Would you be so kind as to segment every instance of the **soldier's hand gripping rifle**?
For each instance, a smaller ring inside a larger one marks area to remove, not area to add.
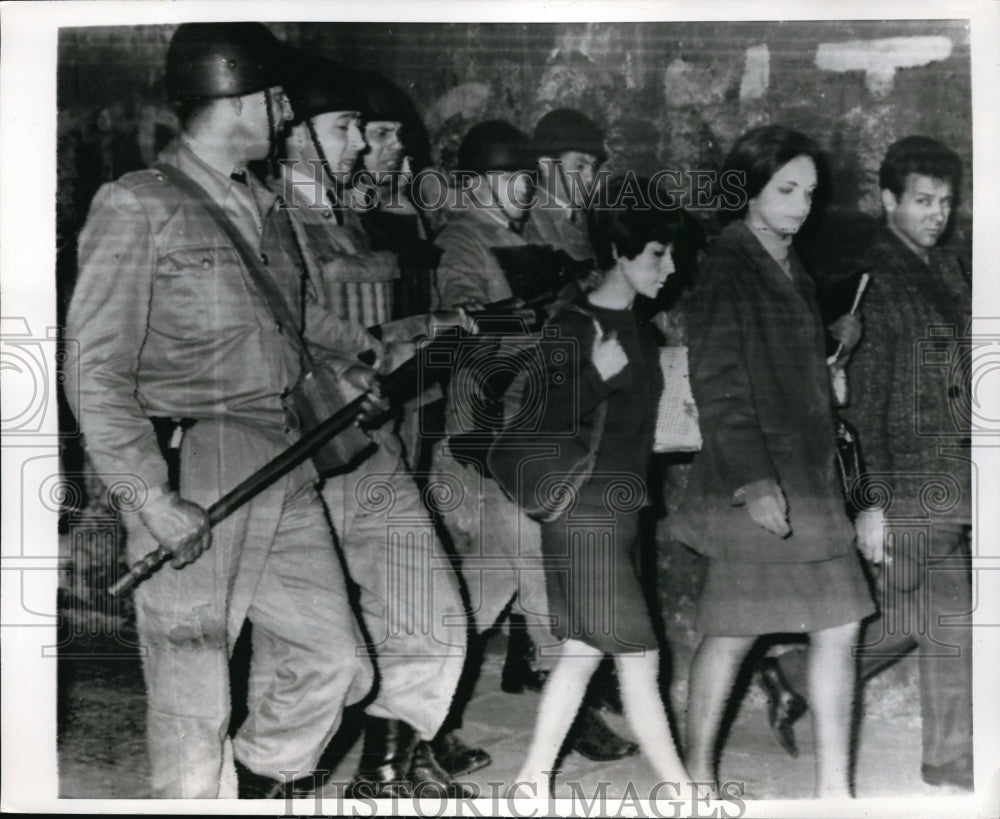
[[[205,511],[210,529],[311,456],[314,450],[333,437],[352,426],[366,411],[370,393],[365,392],[308,431],[296,442],[216,501]],[[461,331],[439,339],[432,339],[428,345],[389,374],[378,378],[378,392],[394,404],[413,395],[421,382],[420,365],[423,359],[433,359],[434,355],[425,355],[434,347],[447,347],[455,343]],[[509,299],[489,304],[482,310],[472,314],[474,318],[496,319],[500,322],[492,331],[497,332],[499,326],[524,329],[523,312],[535,310],[555,298],[555,294],[545,294],[526,302],[519,299]],[[109,596],[118,596],[130,590],[142,580],[162,567],[172,556],[172,552],[161,546],[138,561],[108,589]]]

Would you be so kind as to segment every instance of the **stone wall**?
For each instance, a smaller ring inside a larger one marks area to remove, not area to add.
[[[551,107],[572,105],[589,113],[606,127],[611,169],[650,173],[662,168],[715,169],[732,141],[744,130],[763,123],[781,123],[811,134],[828,153],[834,185],[828,209],[838,228],[819,232],[820,268],[829,250],[837,261],[844,229],[853,234],[869,224],[880,209],[874,183],[880,159],[889,143],[912,132],[932,135],[953,146],[968,163],[952,240],[967,248],[971,211],[971,101],[968,26],[962,21],[735,22],[519,24],[276,23],[271,26],[278,36],[331,56],[350,66],[379,69],[409,92],[425,118],[433,164],[450,169],[462,134],[475,122],[499,116],[527,130]],[[161,97],[164,58],[172,26],[66,28],[60,38],[58,89],[60,113],[60,239],[70,240],[98,183],[149,161],[177,128],[173,112]]]
[[[464,132],[478,121],[500,116],[529,131],[540,116],[553,107],[572,106],[586,111],[606,128],[611,170],[650,174],[660,169],[714,169],[738,134],[761,123],[781,123],[812,135],[828,153],[834,184],[824,219],[805,244],[818,275],[835,277],[873,224],[879,209],[875,186],[878,164],[888,144],[910,133],[923,133],[940,139],[958,150],[967,167],[950,242],[964,252],[968,251],[971,215],[971,92],[968,27],[959,21],[861,22],[494,24],[272,24],[277,36],[323,53],[353,67],[378,69],[409,92],[425,119],[432,163],[449,170]],[[58,83],[59,121],[58,231],[62,308],[75,274],[72,248],[91,196],[100,183],[148,163],[178,129],[172,109],[161,97],[164,58],[173,26],[65,29],[60,39]],[[667,628],[683,650],[693,644],[693,599],[702,565],[692,553],[661,536],[656,560]],[[684,457],[661,460],[668,507],[679,494],[687,474]]]

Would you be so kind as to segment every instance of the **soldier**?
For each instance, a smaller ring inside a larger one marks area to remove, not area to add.
[[[549,245],[578,262],[583,273],[592,268],[580,289],[588,290],[598,285],[602,277],[590,239],[587,204],[597,185],[599,168],[607,159],[603,132],[588,116],[573,108],[559,108],[546,113],[536,124],[532,137],[532,147],[537,158],[538,180],[535,204],[531,210],[524,231],[525,240],[536,244]],[[603,661],[592,679],[588,693],[590,700],[615,713],[623,713],[615,664],[608,658]]]
[[[528,298],[565,289],[573,280],[552,248],[529,244],[521,234],[533,200],[534,161],[529,137],[510,123],[497,120],[476,124],[463,139],[458,154],[458,170],[471,175],[451,218],[436,240],[443,252],[437,272],[436,295],[439,305],[476,307],[514,297]],[[463,558],[463,569],[476,627],[481,632],[491,628],[508,607],[523,620],[512,623],[509,653],[503,681],[505,690],[518,691],[525,687],[540,687],[544,677],[524,668],[526,647],[555,645],[548,624],[544,574],[540,569],[540,530],[496,484],[458,452],[459,435],[468,432],[470,416],[461,368],[452,382],[445,423],[446,440],[434,447],[432,471],[443,480],[458,478],[466,490],[461,504],[441,515],[457,551]],[[615,735],[592,707],[584,706],[569,739],[570,747],[593,760],[616,760],[637,753],[637,746]]]
[[[456,579],[403,457],[402,445],[390,422],[371,431],[377,449],[359,468],[328,478],[322,491],[352,579],[359,585],[362,614],[370,636],[379,682],[376,698],[366,705],[365,742],[354,790],[360,795],[460,795],[464,793],[438,764],[431,745],[450,707],[463,665],[467,623]],[[352,168],[364,144],[358,125],[363,103],[355,76],[327,58],[306,56],[296,60],[285,83],[295,114],[285,141],[287,157],[275,186],[287,193],[301,238],[317,259],[326,305],[344,321],[378,326],[383,342],[408,341],[416,332],[432,335],[431,322],[470,326],[461,312],[391,325],[392,289],[381,287],[397,276],[395,257],[388,251],[368,251],[366,235],[348,221],[340,225],[334,215],[343,190],[330,190]],[[473,770],[490,761],[485,752],[452,741],[441,750],[464,757],[458,772]]]
[[[361,193],[363,201],[354,200],[360,208],[361,222],[374,248],[391,250],[398,258],[400,272],[394,308],[395,318],[427,312],[430,308],[432,274],[440,256],[440,250],[429,238],[431,230],[426,214],[413,204],[409,188],[414,170],[415,153],[423,153],[420,137],[424,132],[413,103],[399,87],[377,72],[361,70],[358,74],[360,88],[364,98],[364,134],[367,147],[361,158],[367,177]]]
[[[928,783],[972,790],[972,630],[968,623],[950,622],[972,611],[970,572],[971,495],[970,432],[968,424],[969,372],[961,367],[935,366],[939,361],[966,363],[961,346],[970,321],[971,283],[959,258],[938,246],[948,226],[961,171],[960,157],[940,142],[921,136],[909,136],[890,146],[878,176],[885,221],[853,266],[856,277],[868,272],[871,279],[864,302],[865,334],[848,367],[852,397],[845,414],[855,427],[874,496],[887,489],[884,539],[881,521],[874,512],[861,512],[861,530],[872,534],[858,543],[880,581],[880,617],[867,624],[862,644],[855,649],[864,681],[914,649],[919,657],[922,730],[922,778]],[[779,740],[790,753],[796,749],[792,724],[805,710],[800,652],[790,650],[766,668],[772,704],[769,716]]]
[[[135,599],[148,699],[147,731],[154,798],[213,798],[219,795],[230,715],[228,656],[246,618],[252,622],[254,635],[247,717],[232,741],[240,797],[262,797],[298,788],[339,726],[343,708],[367,695],[373,680],[371,662],[354,651],[362,641],[309,461],[287,474],[209,532],[205,508],[296,440],[299,434],[281,400],[301,375],[299,327],[281,325],[223,227],[228,223],[270,274],[271,291],[303,319],[308,340],[342,354],[340,373],[359,355],[378,356],[381,345],[361,329],[337,321],[302,294],[303,266],[275,196],[245,170],[248,163],[270,155],[277,127],[291,115],[280,85],[279,43],[261,23],[181,24],[167,49],[166,82],[171,99],[180,101],[181,136],[161,153],[159,168],[130,173],[98,190],[79,243],[80,274],[68,315],[68,334],[77,340],[79,360],[68,366],[67,393],[99,473],[134,475],[141,504],[123,512],[130,560],[161,546],[174,553],[172,565],[138,586]]]
[[[586,209],[588,197],[596,183],[598,170],[606,158],[603,133],[589,117],[574,109],[560,108],[547,113],[536,124],[532,142],[538,161],[538,202],[532,211],[525,230],[526,240],[540,244],[549,244],[563,250],[576,260],[594,260],[594,252],[589,239]]]
[[[442,252],[429,238],[433,230],[428,213],[414,205],[410,190],[416,163],[421,166],[427,153],[426,134],[412,101],[398,86],[376,71],[357,71],[358,85],[364,98],[363,115],[366,147],[361,157],[363,169],[356,177],[357,184],[352,201],[373,249],[392,251],[400,268],[393,296],[393,318],[401,318],[427,313],[430,309],[433,274]],[[422,394],[405,402],[398,429],[411,469],[423,471],[427,453],[421,449],[424,438],[420,428],[422,408],[441,397],[439,385],[432,385]]]

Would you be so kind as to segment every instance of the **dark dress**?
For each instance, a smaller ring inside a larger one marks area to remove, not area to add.
[[[562,336],[577,340],[578,366],[572,361],[547,362],[549,396],[542,424],[546,431],[564,435],[576,428],[583,441],[590,441],[597,405],[607,401],[606,421],[592,477],[581,487],[578,502],[562,518],[542,525],[542,551],[546,561],[546,582],[550,612],[555,617],[552,631],[557,638],[579,640],[612,655],[657,647],[637,568],[638,524],[640,510],[646,503],[646,479],[652,448],[655,414],[663,383],[654,328],[639,325],[633,311],[605,309],[581,300],[580,305],[590,316],[571,309],[554,321]],[[596,331],[592,315],[605,333],[615,331],[629,361],[623,370],[605,383],[590,359]]]
[[[685,495],[670,526],[675,537],[710,558],[705,584],[700,597],[697,627],[703,634],[739,636],[785,632],[809,632],[857,621],[874,612],[835,470],[834,422],[824,345],[825,332],[815,299],[813,284],[791,250],[788,276],[746,226],[738,222],[725,229],[708,255],[690,300],[689,331],[691,381],[704,441],[702,451],[695,457]],[[756,524],[734,496],[739,488],[762,479],[776,480],[787,497],[791,536],[782,539]]]

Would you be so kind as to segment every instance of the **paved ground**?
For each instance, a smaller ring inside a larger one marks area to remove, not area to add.
[[[734,782],[728,794],[745,799],[752,816],[861,815],[875,819],[892,816],[1000,818],[1000,774],[992,802],[963,800],[957,792],[925,785],[920,778],[920,730],[917,661],[909,658],[880,675],[866,686],[855,771],[857,802],[830,806],[809,802],[770,803],[762,810],[750,800],[800,800],[812,797],[815,759],[808,716],[797,724],[801,754],[793,760],[778,747],[765,721],[765,698],[753,685],[748,689],[730,731],[721,760],[720,783]],[[60,649],[58,739],[60,796],[70,799],[141,799],[149,797],[149,766],[145,744],[145,698],[140,667],[134,645],[134,617],[128,597],[116,609],[103,612],[65,603],[88,594],[82,583],[102,588],[108,581],[100,572],[76,572],[65,588],[63,645]],[[482,671],[467,710],[462,735],[466,742],[488,749],[494,763],[468,777],[486,795],[503,794],[516,775],[530,741],[539,698],[538,694],[505,695],[498,685],[506,637],[497,633],[488,645]],[[556,779],[556,796],[576,800],[558,803],[558,810],[578,813],[638,815],[622,803],[625,796],[648,797],[657,782],[650,765],[640,757],[599,765],[572,753],[562,761],[562,772]],[[685,705],[687,668],[697,637],[692,628],[697,566],[686,549],[661,546],[657,551],[660,601],[666,633],[670,635],[674,666],[670,696],[675,714]],[[323,765],[333,771],[318,803],[303,803],[302,812],[338,813],[337,785],[352,778],[360,754],[359,717],[348,714],[343,729],[331,744]],[[623,717],[607,715],[608,722],[623,735],[631,734]],[[741,815],[736,802],[714,816]],[[670,806],[661,808],[661,816],[683,815]],[[898,797],[916,798],[901,808],[892,799]],[[708,816],[712,813],[695,808],[695,815]],[[104,559],[93,564],[106,571]],[[675,794],[659,791],[665,799]]]
[[[59,737],[61,796],[69,798],[148,798],[148,765],[144,741],[144,697],[138,662],[133,658],[64,660],[61,732]],[[956,807],[951,801],[958,793],[925,785],[920,778],[920,727],[916,709],[905,706],[917,695],[912,680],[900,671],[896,680],[876,680],[867,693],[869,713],[862,723],[855,788],[859,798],[918,797],[921,801],[900,816],[975,816],[968,802]],[[814,757],[809,719],[803,717],[798,726],[801,753],[798,759],[789,758],[777,745],[766,726],[764,698],[753,687],[746,693],[721,759],[720,782],[733,782],[730,794],[746,800],[808,799],[812,796]],[[504,694],[498,685],[504,638],[499,634],[491,643],[461,733],[466,741],[489,749],[494,763],[466,778],[488,794],[502,794],[514,778],[530,740],[539,694]],[[563,809],[595,814],[616,814],[627,796],[647,797],[658,781],[649,765],[640,756],[616,763],[594,763],[572,753],[563,760],[555,796],[566,798]],[[319,801],[305,803],[301,811],[341,812],[337,784],[350,780],[361,752],[356,719],[348,719],[325,761],[334,769]],[[879,801],[863,815],[876,817],[892,815],[891,803]],[[630,733],[624,717],[607,715],[608,722],[625,736]],[[685,685],[681,674],[673,687],[672,700],[682,705]],[[793,817],[820,806],[801,802]],[[727,815],[738,815],[738,803],[730,802]],[[673,792],[660,790],[661,797],[674,796]]]

